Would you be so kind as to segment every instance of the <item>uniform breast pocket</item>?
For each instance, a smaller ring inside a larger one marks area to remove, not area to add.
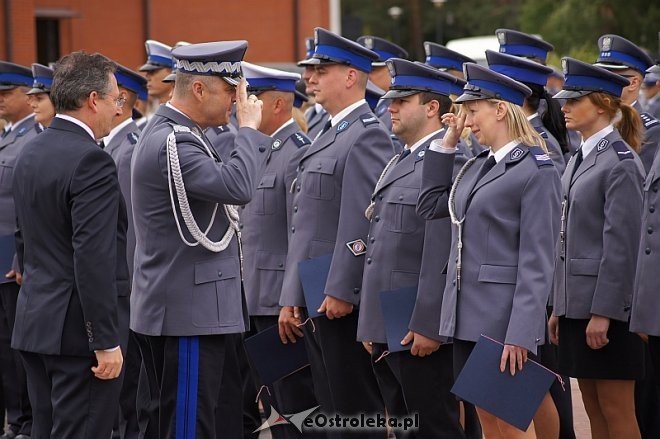
[[[255,204],[254,209],[254,213],[258,215],[270,215],[276,212],[277,208],[277,196],[275,188],[276,178],[276,174],[269,174],[263,176],[255,192],[254,198],[251,202]]]
[[[304,194],[311,198],[323,200],[333,200],[335,193],[335,181],[334,176],[337,160],[333,158],[315,158],[310,161],[305,170],[303,185]]]
[[[237,258],[227,258],[225,259],[201,262],[195,263],[195,285],[193,289],[192,310],[192,322],[195,326],[205,327],[231,326],[239,324],[243,317],[240,285],[239,264]]]
[[[400,233],[413,233],[423,224],[421,220],[417,215],[415,210],[417,201],[419,194],[419,190],[415,188],[399,187],[392,187],[384,199],[386,204],[385,208],[384,217],[387,229],[391,232]]]
[[[278,306],[284,273],[284,267],[286,259],[286,254],[275,254],[259,251],[256,255],[256,263],[258,271],[260,290],[259,305],[267,307],[271,307]]]

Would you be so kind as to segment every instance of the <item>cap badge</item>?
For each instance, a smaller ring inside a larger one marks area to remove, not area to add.
[[[364,43],[365,47],[369,49],[373,49],[374,45],[373,43],[373,39],[369,37],[364,39]]]
[[[562,65],[562,69],[564,74],[568,74],[568,63],[566,59],[562,59],[561,61]]]
[[[497,37],[500,45],[502,45],[506,44],[506,36],[505,32],[502,31],[497,33]]]
[[[611,37],[604,37],[602,41],[602,46],[601,50],[604,51],[610,51],[611,49],[611,45],[612,41]]]

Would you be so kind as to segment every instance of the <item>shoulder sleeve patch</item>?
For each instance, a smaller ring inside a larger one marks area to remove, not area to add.
[[[619,160],[630,159],[634,159],[634,154],[624,142],[619,141],[612,143],[612,147],[617,154]]]
[[[544,151],[540,146],[536,146],[529,147],[530,154],[539,168],[545,166],[554,166],[553,160],[549,157],[548,153]]]
[[[297,132],[293,134],[290,137],[296,145],[299,148],[304,147],[303,146],[311,144],[311,140],[304,134],[301,132]]]
[[[642,123],[646,129],[648,129],[658,125],[660,125],[660,121],[657,119],[652,115],[648,113],[645,112],[640,114],[640,116]]]
[[[360,119],[365,127],[373,124],[377,124],[379,123],[379,119],[372,113],[366,113],[362,115],[361,114]]]

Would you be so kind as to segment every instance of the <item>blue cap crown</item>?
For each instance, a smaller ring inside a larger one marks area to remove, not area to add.
[[[244,75],[249,84],[248,89],[252,92],[258,92],[272,90],[294,93],[296,89],[296,82],[301,78],[300,74],[288,72],[281,70],[261,66],[244,61],[242,63],[243,76]]]
[[[429,92],[448,96],[452,94],[460,94],[465,83],[460,79],[422,63],[409,61],[395,58],[387,61],[387,65],[392,78],[390,90],[383,98],[395,98],[422,92]]]
[[[548,77],[552,72],[552,68],[544,66],[538,63],[527,59],[493,51],[491,50],[485,50],[488,66],[491,70],[509,77],[517,81],[524,83],[529,83],[542,86],[546,85]]]
[[[139,71],[146,71],[155,70],[163,68],[173,68],[173,59],[171,54],[172,48],[165,44],[155,40],[147,40],[145,44],[147,59],[146,63],[140,67]]]
[[[529,58],[537,58],[545,62],[547,58],[548,53],[554,49],[554,46],[534,36],[519,31],[507,29],[496,29],[496,35],[500,45],[499,52]]]
[[[600,50],[596,65],[609,69],[623,69],[630,68],[635,70],[644,75],[646,70],[654,64],[652,59],[646,52],[630,41],[617,35],[608,34],[600,37],[598,41],[599,50]]]
[[[4,61],[0,61],[0,90],[13,88],[21,86],[31,87],[33,83],[32,71],[28,68],[20,65]]]
[[[115,73],[115,77],[119,86],[121,86],[133,92],[142,100],[146,100],[148,97],[146,85],[147,81],[143,76],[133,71],[122,65],[118,64]]]
[[[368,49],[373,51],[378,55],[378,59],[374,63],[374,64],[378,63],[382,65],[390,58],[402,58],[404,59],[408,57],[408,52],[401,47],[385,39],[379,37],[366,35],[368,36],[362,36],[357,39],[357,43]]]
[[[506,76],[484,67],[477,64],[468,63],[463,66],[467,84],[464,86],[463,93],[455,102],[459,103],[473,100],[488,99],[495,99],[507,101],[517,105],[522,106],[526,97],[530,96],[532,92],[530,88],[525,85]]]
[[[450,69],[462,71],[464,63],[472,63],[476,62],[472,59],[455,51],[449,49],[442,45],[432,42],[427,41],[423,43],[426,56],[425,63],[431,66],[440,69]]]
[[[367,73],[371,72],[372,68],[372,62],[378,60],[378,54],[370,50],[355,42],[340,36],[322,28],[315,28],[315,50],[312,61],[316,64],[329,63],[336,63],[350,65],[358,69]]]
[[[233,85],[238,85],[238,80],[242,75],[241,66],[241,62],[247,49],[248,43],[243,40],[225,41],[194,44],[178,47],[171,52],[176,61],[176,67],[180,72],[198,75],[209,75],[222,77],[224,80]]]
[[[38,63],[33,63],[31,66],[32,71],[32,75],[34,79],[32,85],[32,89],[27,93],[30,94],[46,93],[50,92],[53,80],[53,69]]]
[[[592,92],[600,92],[609,94],[616,97],[620,97],[624,87],[630,84],[628,79],[622,76],[595,65],[592,65],[569,57],[565,57],[561,59],[565,77],[565,81],[561,91],[554,96],[554,98],[574,98],[586,95]]]

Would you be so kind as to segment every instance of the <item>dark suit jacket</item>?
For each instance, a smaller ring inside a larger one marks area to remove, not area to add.
[[[111,348],[120,345],[120,332],[127,329],[126,309],[119,302],[127,302],[128,289],[125,241],[127,219],[114,162],[82,128],[68,121],[56,117],[49,129],[26,144],[15,165],[13,187],[17,216],[17,243],[19,260],[24,278],[18,300],[12,348],[41,354],[89,356],[92,351]]]

